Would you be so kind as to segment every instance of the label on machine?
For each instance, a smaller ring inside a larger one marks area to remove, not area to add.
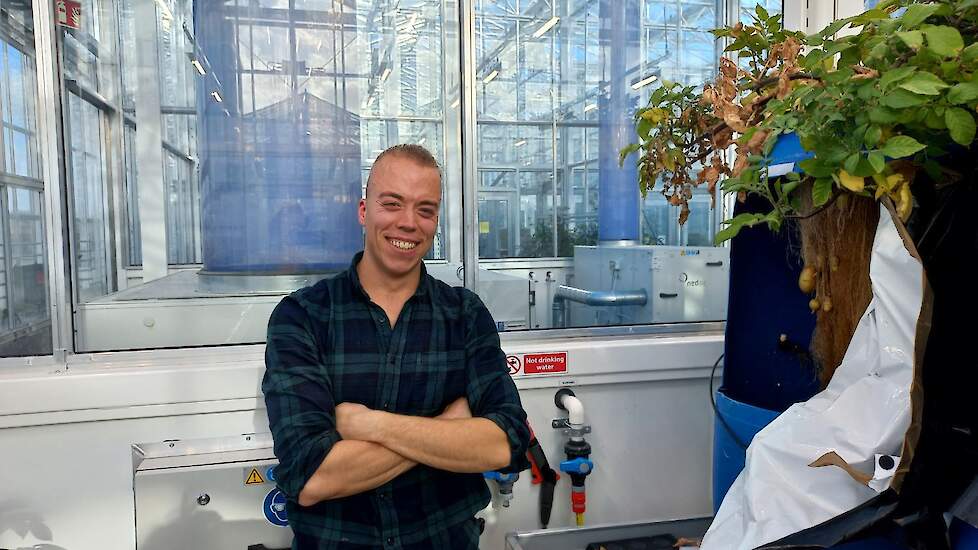
[[[517,354],[507,355],[507,362],[510,374],[514,376],[522,374],[527,375],[566,373],[568,369],[567,352],[546,352],[548,353]]]

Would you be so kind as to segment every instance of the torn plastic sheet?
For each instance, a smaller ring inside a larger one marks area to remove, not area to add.
[[[887,209],[881,206],[880,220],[874,242],[870,270],[873,298],[858,324],[844,358],[827,388],[806,402],[793,405],[756,435],[747,451],[746,466],[731,487],[702,543],[703,550],[750,549],[814,526],[861,505],[889,487],[893,472],[877,472],[880,454],[898,460],[910,422],[915,333],[923,296],[923,271],[920,262],[909,253]],[[830,454],[836,454],[840,463],[817,467],[809,466]]]

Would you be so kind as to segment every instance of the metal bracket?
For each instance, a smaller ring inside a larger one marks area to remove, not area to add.
[[[569,422],[568,418],[554,418],[551,424],[553,429],[560,430],[564,436],[579,437],[586,434],[590,434],[592,430],[590,425],[584,425],[579,428],[572,427]]]

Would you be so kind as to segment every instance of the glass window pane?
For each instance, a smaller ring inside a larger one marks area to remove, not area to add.
[[[46,279],[46,265],[41,193],[35,190],[10,186],[2,189],[5,206],[2,215],[5,220],[0,247],[3,251],[0,299],[0,356],[21,356],[49,354],[52,350],[51,328]]]
[[[492,283],[479,289],[491,311],[511,310],[520,282],[525,289],[528,272],[546,269],[552,277],[547,286],[563,284],[588,292],[645,291],[645,304],[604,308],[562,298],[549,302],[556,288],[537,288],[535,306],[527,295],[524,318],[534,318],[534,328],[718,320],[725,316],[714,311],[688,316],[683,311],[704,312],[704,308],[682,306],[683,300],[707,300],[700,296],[679,294],[679,308],[654,303],[655,289],[672,283],[650,271],[651,258],[677,257],[670,269],[680,269],[682,249],[703,246],[705,255],[727,253],[711,246],[719,219],[707,195],[692,200],[693,215],[685,227],[678,226],[678,211],[657,194],[640,199],[633,159],[619,167],[618,151],[634,139],[633,115],[663,79],[698,85],[714,77],[720,52],[710,30],[719,26],[724,4],[719,0],[580,0],[548,3],[476,2],[476,63],[480,255],[484,268],[495,272]],[[511,277],[513,291],[499,291],[498,275]],[[725,306],[725,289],[708,299]],[[528,323],[504,321],[506,327],[528,327]],[[725,277],[709,284],[725,288]]]
[[[6,45],[7,61],[6,66],[8,73],[6,80],[9,84],[10,104],[4,111],[5,121],[24,129],[27,125],[27,115],[25,97],[25,88],[28,80],[24,71],[25,55],[12,46]]]
[[[358,203],[372,162],[385,149],[399,143],[421,143],[442,163],[457,159],[457,126],[446,141],[446,111],[459,109],[446,104],[446,81],[458,81],[458,3],[446,0],[362,0],[232,1],[202,4],[148,0],[119,0],[124,108],[133,120],[145,95],[133,68],[140,63],[156,64],[160,104],[159,135],[143,119],[126,121],[125,137],[117,138],[110,112],[102,114],[103,135],[93,136],[79,129],[75,147],[85,153],[72,161],[77,173],[75,240],[86,259],[110,259],[101,271],[77,265],[79,287],[109,281],[86,295],[127,286],[88,305],[110,310],[117,327],[132,327],[132,313],[152,299],[208,298],[200,311],[179,309],[200,300],[174,300],[172,311],[185,311],[177,329],[137,329],[138,338],[115,338],[109,325],[79,326],[79,348],[84,351],[252,342],[264,340],[266,317],[278,296],[349,265],[352,255],[362,247],[362,230],[357,218]],[[124,203],[128,212],[108,213],[110,222],[121,216],[125,235],[94,234],[95,220],[105,214],[96,205]],[[442,260],[449,249],[449,216],[443,212],[428,260]],[[119,253],[144,269],[117,278],[110,268]],[[160,13],[165,3],[170,13],[147,24],[136,16],[152,6]],[[157,276],[159,247],[169,260],[170,274]],[[444,176],[453,182],[455,201],[461,195],[457,165]],[[155,33],[156,44],[149,58],[143,50],[145,33]],[[142,165],[151,154],[134,154],[159,149],[159,165]],[[102,148],[84,149],[82,142],[117,140]],[[152,311],[157,328],[167,324],[157,309]],[[223,307],[241,313],[215,316]],[[154,212],[139,211],[152,203],[158,197]],[[121,184],[111,181],[115,173],[124,175]],[[125,194],[124,201],[111,200],[116,192]]]
[[[43,197],[44,182],[39,179],[36,115],[38,107],[34,91],[37,75],[33,44],[32,2],[26,1],[3,4],[4,21],[0,28],[0,110],[2,114],[3,161],[0,165],[0,357],[47,355],[52,353],[52,333],[48,292]]]
[[[28,136],[25,132],[12,131],[13,149],[13,158],[14,170],[11,171],[18,175],[27,177],[32,176],[28,146]]]
[[[69,94],[69,123],[72,129],[70,146],[72,170],[71,185],[73,203],[74,233],[73,239],[77,282],[77,294],[80,301],[86,302],[109,293],[106,227],[110,224],[105,199],[104,162],[100,148],[101,138],[101,114],[97,108],[74,94]]]

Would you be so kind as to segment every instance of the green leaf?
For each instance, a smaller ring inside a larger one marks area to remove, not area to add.
[[[760,19],[767,20],[770,16],[770,15],[760,2],[756,6],[755,11]]]
[[[963,49],[961,58],[965,63],[975,61],[978,57],[978,42],[976,42]],[[978,0],[975,1],[978,2]]]
[[[821,161],[817,158],[811,158],[799,162],[798,164],[799,168],[809,175],[817,178],[824,177],[829,177],[833,173],[831,169],[823,165]]]
[[[960,33],[957,29],[949,26],[930,26],[923,28],[923,33],[926,37],[928,47],[937,54],[944,57],[955,57],[964,49],[964,42]]]
[[[823,38],[827,38],[836,34],[840,30],[847,25],[851,23],[851,18],[848,18],[835,21],[826,27],[816,35]]]
[[[883,105],[895,109],[901,109],[918,106],[931,100],[926,96],[917,95],[901,89],[896,89],[883,96],[879,102]]]
[[[884,72],[880,79],[880,86],[885,89],[892,85],[909,77],[918,69],[914,66],[905,66],[899,68]]]
[[[852,19],[852,24],[854,27],[861,26],[873,21],[884,19],[888,19],[889,15],[882,9],[874,8],[863,13],[857,16]]]
[[[923,46],[924,41],[924,37],[922,32],[918,30],[910,31],[897,32],[896,34],[910,49],[917,50]]]
[[[877,125],[873,125],[868,128],[864,137],[864,144],[868,147],[875,147],[879,142],[881,138],[882,132],[881,128]]]
[[[885,158],[883,154],[877,151],[869,152],[868,161],[872,168],[874,172],[878,174],[882,172],[885,168]]]
[[[938,10],[939,6],[935,4],[927,4],[915,3],[908,7],[906,11],[900,18],[900,20],[904,29],[909,29],[917,27]]]
[[[639,121],[636,127],[636,131],[639,137],[644,141],[648,141],[651,130],[653,126],[652,122],[642,117]]]
[[[916,73],[910,78],[900,84],[899,87],[914,93],[926,95],[939,95],[940,91],[949,87],[946,83],[937,76],[930,72],[922,71]]]
[[[814,182],[812,189],[813,206],[818,207],[826,203],[831,197],[833,190],[834,181],[830,178],[819,178]]]
[[[745,227],[750,227],[766,220],[766,215],[751,213],[744,213],[722,223],[728,226],[716,234],[715,243],[719,244],[734,237]]]
[[[631,154],[639,150],[641,144],[629,144],[629,145],[621,149],[619,156],[619,165],[622,166],[626,158]]]
[[[946,109],[945,116],[945,120],[952,139],[959,144],[965,146],[969,146],[974,140],[976,132],[976,123],[974,117],[967,110],[957,107]]]
[[[877,124],[891,124],[897,122],[897,115],[891,110],[885,107],[876,107],[871,109],[868,114],[870,120]]]
[[[854,173],[857,171],[860,159],[860,153],[854,153],[845,159],[844,166],[846,172],[850,173]]]
[[[978,80],[970,82],[964,82],[957,84],[950,89],[946,97],[947,97],[948,102],[955,105],[969,103],[977,99],[978,99]]]
[[[900,135],[889,138],[881,149],[881,152],[888,157],[895,159],[906,157],[914,154],[924,149],[926,146],[920,143],[915,139],[909,136]]]

